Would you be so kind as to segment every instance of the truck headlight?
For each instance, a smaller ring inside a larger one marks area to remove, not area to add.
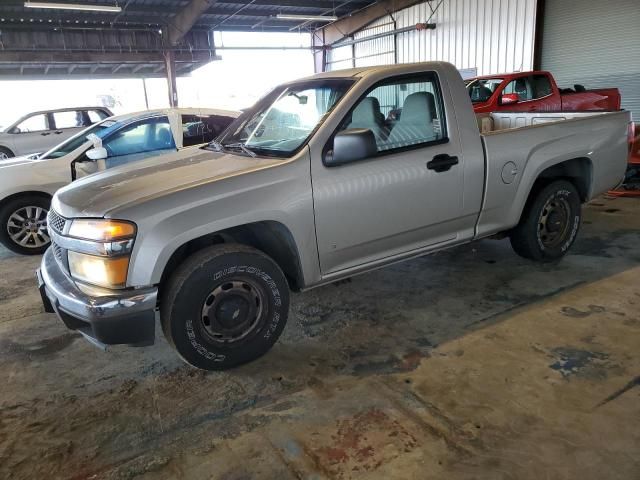
[[[134,223],[119,220],[103,219],[74,219],[68,233],[69,236],[80,239],[101,242],[108,242],[133,238],[136,234],[136,227]]]
[[[68,260],[70,273],[74,279],[94,285],[109,288],[122,288],[126,286],[127,276],[129,264],[129,256],[114,257],[98,256],[85,254],[72,251],[68,251]]]
[[[122,220],[104,219],[87,219],[81,218],[73,220],[67,233],[63,238],[68,255],[69,272],[74,279],[84,283],[112,289],[126,287],[130,255],[137,228],[134,223]]]

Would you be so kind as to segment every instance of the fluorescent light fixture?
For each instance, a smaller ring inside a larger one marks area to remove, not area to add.
[[[29,8],[54,9],[65,10],[90,11],[120,13],[123,9],[119,6],[113,6],[94,4],[82,4],[60,3],[55,3],[35,1],[25,1],[24,7]]]
[[[275,17],[280,20],[308,21],[327,22],[333,22],[339,18],[335,16],[311,15],[307,15],[285,14],[279,14]]]

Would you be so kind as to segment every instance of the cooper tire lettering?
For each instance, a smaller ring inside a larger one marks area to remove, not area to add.
[[[183,262],[170,278],[161,303],[161,323],[166,337],[185,361],[199,368],[214,370],[226,369],[252,360],[266,353],[278,339],[286,323],[289,303],[288,286],[283,273],[274,261],[263,253],[247,246],[223,244],[210,247],[193,255]],[[231,301],[231,307],[218,308],[225,301]],[[256,298],[244,304],[241,298]],[[225,316],[227,311],[234,313],[230,316]],[[248,305],[249,311],[242,305]]]

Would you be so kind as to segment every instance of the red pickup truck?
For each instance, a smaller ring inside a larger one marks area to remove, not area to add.
[[[588,90],[580,85],[575,85],[573,89],[559,89],[552,75],[546,71],[532,71],[476,77],[466,84],[476,113],[486,113],[500,111],[591,111],[600,110],[611,111],[620,110],[621,104],[621,98],[619,90],[615,88]]]

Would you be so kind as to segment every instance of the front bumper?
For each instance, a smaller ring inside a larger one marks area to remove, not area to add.
[[[68,328],[78,331],[94,343],[101,346],[105,345],[124,344],[140,346],[153,344],[155,337],[155,316],[157,297],[157,288],[153,287],[144,289],[116,291],[101,289],[92,289],[100,295],[90,295],[82,291],[59,265],[50,247],[45,253],[40,268],[37,272],[39,287],[46,312],[56,313]]]

